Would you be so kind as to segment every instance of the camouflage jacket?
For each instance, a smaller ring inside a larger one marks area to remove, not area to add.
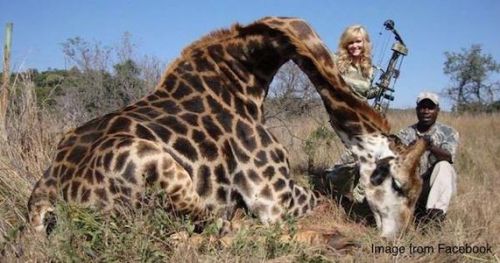
[[[363,76],[360,68],[350,65],[347,69],[345,73],[341,74],[344,81],[351,87],[355,94],[364,99],[369,99],[374,98],[377,94],[378,88],[372,86],[373,72],[368,78]],[[334,55],[335,63],[338,57]]]
[[[452,158],[452,162],[454,162],[456,154],[459,141],[459,133],[453,128],[444,124],[436,122],[426,133],[421,133],[416,129],[417,125],[415,124],[403,129],[395,135],[400,138],[405,145],[407,145],[413,142],[419,138],[428,134],[431,138],[432,144],[441,148],[449,152]],[[420,166],[418,170],[419,174],[423,174],[427,172],[429,168],[433,167],[437,160],[435,156],[430,153],[430,151],[426,151],[422,156],[420,162]]]

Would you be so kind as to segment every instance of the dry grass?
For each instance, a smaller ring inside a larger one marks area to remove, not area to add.
[[[193,230],[189,221],[171,217],[159,209],[131,213],[121,218],[104,218],[95,212],[62,205],[58,207],[59,216],[57,228],[50,238],[35,236],[27,229],[20,236],[21,229],[26,223],[26,205],[32,186],[48,164],[63,130],[76,124],[59,122],[49,114],[35,108],[30,110],[19,110],[9,118],[9,141],[1,144],[0,159],[0,261],[41,261],[122,261],[126,262],[147,261],[197,262],[276,262],[371,261],[375,260],[385,262],[410,259],[417,261],[499,261],[500,241],[497,234],[500,230],[500,202],[499,182],[500,156],[500,114],[466,115],[441,114],[440,121],[452,125],[460,132],[460,146],[456,167],[459,174],[458,195],[453,199],[447,222],[441,231],[436,230],[426,234],[413,230],[393,245],[406,247],[406,252],[396,256],[386,253],[372,253],[372,245],[387,245],[372,227],[355,224],[343,212],[334,205],[322,212],[301,220],[305,224],[325,229],[337,229],[360,243],[361,247],[344,254],[317,247],[309,247],[293,242],[278,239],[285,230],[281,227],[292,229],[298,225],[292,220],[281,226],[262,227],[253,220],[249,220],[245,228],[236,234],[236,241],[227,248],[209,237],[215,227],[210,225],[198,244],[170,239],[172,233],[183,231],[189,233]],[[289,118],[284,122],[270,122],[273,132],[288,149],[293,172],[299,184],[308,184],[308,179],[305,175],[308,161],[319,167],[327,167],[334,163],[343,151],[343,147],[336,137],[331,137],[328,132],[314,135],[318,127],[327,125],[326,119],[320,112],[313,116]],[[494,253],[482,254],[446,254],[437,252],[438,244],[465,245],[490,245]],[[397,111],[389,115],[394,131],[413,123],[415,119],[413,111]],[[408,253],[409,246],[429,246],[434,249],[434,253]],[[18,105],[26,105],[26,101]]]

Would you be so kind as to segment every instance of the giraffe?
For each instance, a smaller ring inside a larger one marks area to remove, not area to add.
[[[418,147],[399,147],[385,135],[389,129],[387,121],[368,106],[354,97],[339,75],[328,50],[315,32],[305,21],[295,18],[266,17],[246,26],[235,24],[232,28],[216,31],[196,41],[183,50],[180,57],[171,63],[153,92],[131,105],[92,120],[66,133],[58,144],[54,159],[42,177],[35,185],[28,203],[29,222],[38,232],[47,231],[47,214],[54,212],[54,203],[59,199],[108,212],[122,206],[140,207],[148,198],[147,189],[158,189],[169,196],[164,208],[201,219],[218,214],[229,219],[237,207],[244,207],[266,224],[278,222],[288,215],[300,216],[308,213],[323,200],[319,194],[296,184],[292,181],[286,150],[265,126],[263,118],[263,104],[269,85],[278,69],[287,61],[292,60],[307,74],[316,87],[330,116],[335,122],[334,127],[344,143],[349,146],[363,163],[361,171],[367,185],[367,197],[372,198],[374,212],[380,214],[380,228],[399,231],[402,225],[385,226],[387,219],[407,220],[400,216],[385,212],[387,199],[395,195],[400,202],[389,207],[393,211],[406,215],[402,211],[414,204],[407,189],[414,189],[408,167],[416,165],[407,156],[418,155]],[[387,178],[393,178],[398,189],[387,187]],[[374,177],[377,184],[369,183]]]

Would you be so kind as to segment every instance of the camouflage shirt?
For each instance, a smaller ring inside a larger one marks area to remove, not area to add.
[[[364,77],[362,73],[360,68],[352,65],[349,65],[345,72],[341,75],[344,81],[351,87],[355,94],[364,99],[369,99],[374,98],[377,94],[378,88],[372,87],[372,83],[373,73],[368,77]],[[334,55],[335,62],[337,62],[338,56]]]
[[[400,138],[405,145],[407,145],[413,142],[419,138],[428,134],[431,138],[432,144],[441,148],[447,151],[451,154],[452,161],[454,163],[459,140],[459,133],[453,128],[444,124],[436,122],[426,133],[420,133],[417,129],[417,124],[412,125],[398,132],[396,136]],[[420,166],[418,172],[422,175],[437,162],[436,157],[429,152],[431,151],[426,151],[422,156],[420,162]]]

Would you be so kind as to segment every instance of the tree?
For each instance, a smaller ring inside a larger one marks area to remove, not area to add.
[[[461,53],[451,52],[445,52],[446,59],[443,70],[445,74],[449,76],[452,83],[451,86],[444,90],[446,95],[455,102],[454,109],[460,112],[465,111],[484,111],[494,100],[496,95],[500,90],[500,82],[490,81],[491,75],[500,71],[500,66],[490,54],[483,54],[482,49],[480,45],[473,45],[468,49],[462,49]]]

